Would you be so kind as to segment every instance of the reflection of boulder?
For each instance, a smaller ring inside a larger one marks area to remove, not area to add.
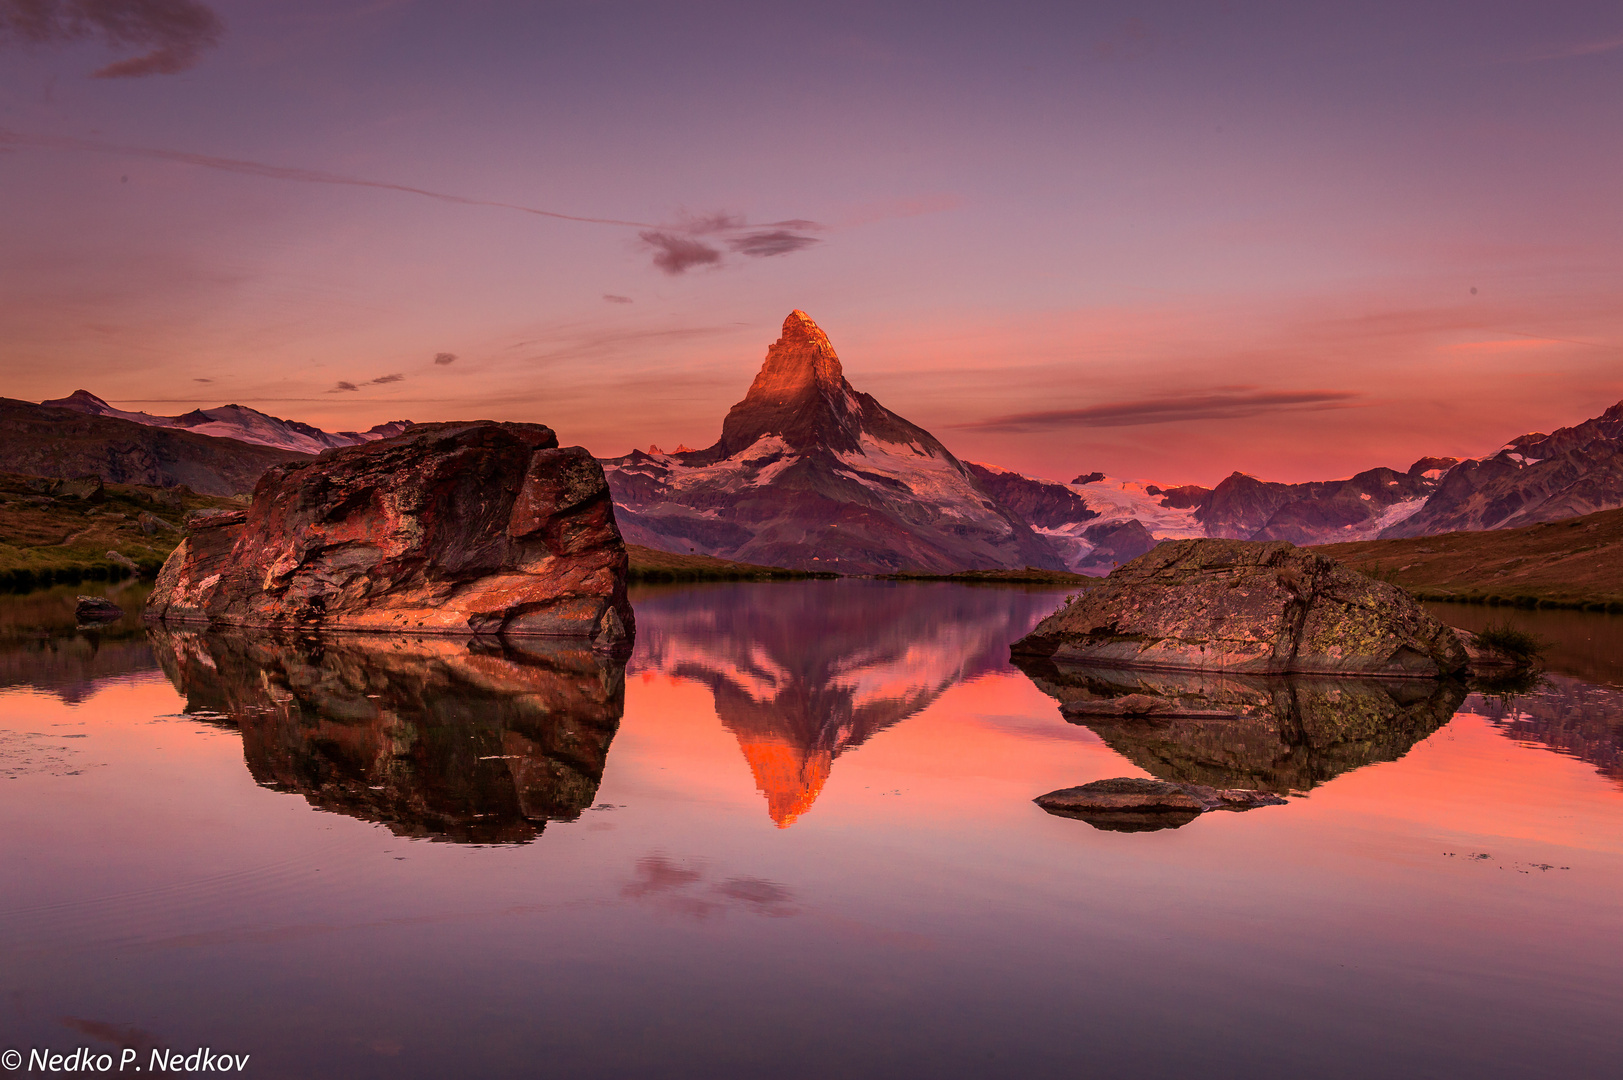
[[[1386,680],[1301,676],[1251,676],[1213,673],[1128,671],[1016,658],[1016,662],[1041,689],[1058,700],[1066,719],[1092,729],[1107,745],[1153,775],[1166,781],[1277,792],[1306,791],[1340,774],[1371,763],[1395,760],[1448,721],[1465,698],[1466,688],[1452,681]]]
[[[932,704],[948,687],[988,671],[1004,669],[1007,644],[1054,604],[1052,592],[850,580],[805,582],[790,586],[747,584],[647,591],[637,597],[639,635],[632,670],[656,670],[705,684],[713,693],[718,717],[737,739],[774,822],[789,825],[813,805],[839,755]]]
[[[624,707],[624,664],[581,643],[527,640],[522,649],[511,643],[358,635],[299,640],[269,636],[154,629],[151,636],[159,664],[187,700],[187,713],[240,728],[249,770],[258,784],[302,795],[318,808],[385,824],[397,835],[479,843],[524,842],[539,834],[547,820],[573,820],[592,802]]]
[[[1285,544],[1199,538],[1166,542],[1112,572],[1105,582],[1073,599],[1013,646],[1015,654],[1123,668],[1416,677],[1462,674],[1468,656],[1453,632],[1399,588],[1350,570],[1318,554]]]
[[[64,701],[75,705],[95,692],[100,681],[156,668],[138,613],[148,588],[131,580],[104,588],[105,595],[129,612],[120,619],[79,625],[76,614],[76,587],[65,586],[7,597],[0,607],[0,688],[28,686],[57,695]]]

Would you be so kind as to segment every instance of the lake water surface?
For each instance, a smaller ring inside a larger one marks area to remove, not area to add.
[[[1106,1077],[1615,1077],[1623,975],[1623,618],[1523,612],[1512,617],[1555,641],[1547,680],[1534,690],[1393,707],[1402,721],[1361,739],[1322,737],[1307,706],[1266,731],[1092,728],[1062,718],[1055,684],[1009,666],[1008,646],[1063,598],[1054,591],[841,581],[656,588],[636,592],[637,650],[624,665],[553,644],[514,649],[443,640],[147,634],[133,618],[96,631],[73,628],[71,588],[0,600],[0,1047],[111,1052],[123,1047],[251,1054],[247,1074],[268,1077]],[[1145,775],[1266,787],[1290,794],[1288,805],[1205,815],[1180,828],[1125,833],[1043,813],[1033,796],[1104,777]],[[1459,626],[1503,616],[1491,609],[1438,609]],[[140,587],[110,593],[138,611]]]

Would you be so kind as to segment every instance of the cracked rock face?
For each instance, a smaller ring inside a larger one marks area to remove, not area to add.
[[[1014,655],[1124,668],[1437,678],[1464,673],[1469,659],[1456,634],[1400,589],[1351,570],[1323,556],[1284,543],[1197,539],[1166,542],[1113,572],[1102,585],[1075,598],[1013,646]]]
[[[635,624],[626,592],[627,557],[601,468],[583,448],[559,448],[552,430],[540,425],[480,422],[418,426],[402,436],[326,453],[313,462],[272,468],[260,481],[249,509],[192,518],[188,536],[166,562],[145,610],[146,620],[171,624],[349,631],[475,634],[580,638],[613,652],[629,648]]]

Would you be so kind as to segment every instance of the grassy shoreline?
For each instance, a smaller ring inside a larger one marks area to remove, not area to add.
[[[110,581],[155,575],[182,537],[184,517],[193,510],[241,505],[232,499],[198,495],[187,490],[101,483],[94,479],[65,481],[0,473],[0,590],[15,592],[86,581]]]
[[[628,579],[631,583],[663,583],[721,581],[777,581],[839,578],[837,573],[805,571],[732,561],[704,555],[674,553],[628,544],[627,549],[630,559]]]
[[[1377,540],[1319,546],[1313,549],[1355,569],[1402,587],[1421,600],[1516,607],[1623,612],[1623,508],[1550,523],[1513,529],[1454,533],[1403,539]]]

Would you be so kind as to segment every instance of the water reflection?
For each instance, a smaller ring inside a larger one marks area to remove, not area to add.
[[[1017,660],[1017,665],[1046,693],[1058,700],[1065,718],[1093,730],[1110,747],[1158,779],[1223,788],[1248,788],[1277,793],[1304,792],[1341,774],[1371,763],[1396,760],[1451,719],[1467,695],[1461,684],[1428,680],[1373,680],[1349,678],[1267,677],[1133,671],[1057,664],[1049,660]]]
[[[111,584],[89,583],[62,586],[0,598],[0,689],[23,685],[55,694],[69,704],[77,704],[90,695],[103,681],[154,669],[155,664],[139,614],[151,585],[132,581]],[[75,614],[75,597],[80,594],[102,596],[122,607],[123,617],[93,626],[79,626]]]
[[[398,835],[470,843],[523,843],[539,835],[547,820],[573,820],[592,803],[624,708],[624,664],[576,646],[539,640],[521,646],[440,638],[359,635],[305,639],[153,629],[151,636],[157,662],[186,700],[187,714],[240,729],[249,773],[262,786],[303,795],[314,807],[384,824]]]
[[[702,683],[713,693],[718,718],[736,738],[776,825],[787,827],[811,807],[829,777],[835,759],[885,729],[923,710],[953,684],[1007,668],[1008,646],[1056,606],[1054,591],[868,581],[816,581],[786,585],[737,585],[634,591],[639,633],[630,671],[653,670]]]
[[[1598,685],[1564,675],[1548,673],[1532,691],[1510,695],[1473,695],[1466,705],[1467,710],[1486,717],[1508,736],[1522,742],[1543,746],[1593,765],[1604,776],[1623,787],[1623,689]]]

